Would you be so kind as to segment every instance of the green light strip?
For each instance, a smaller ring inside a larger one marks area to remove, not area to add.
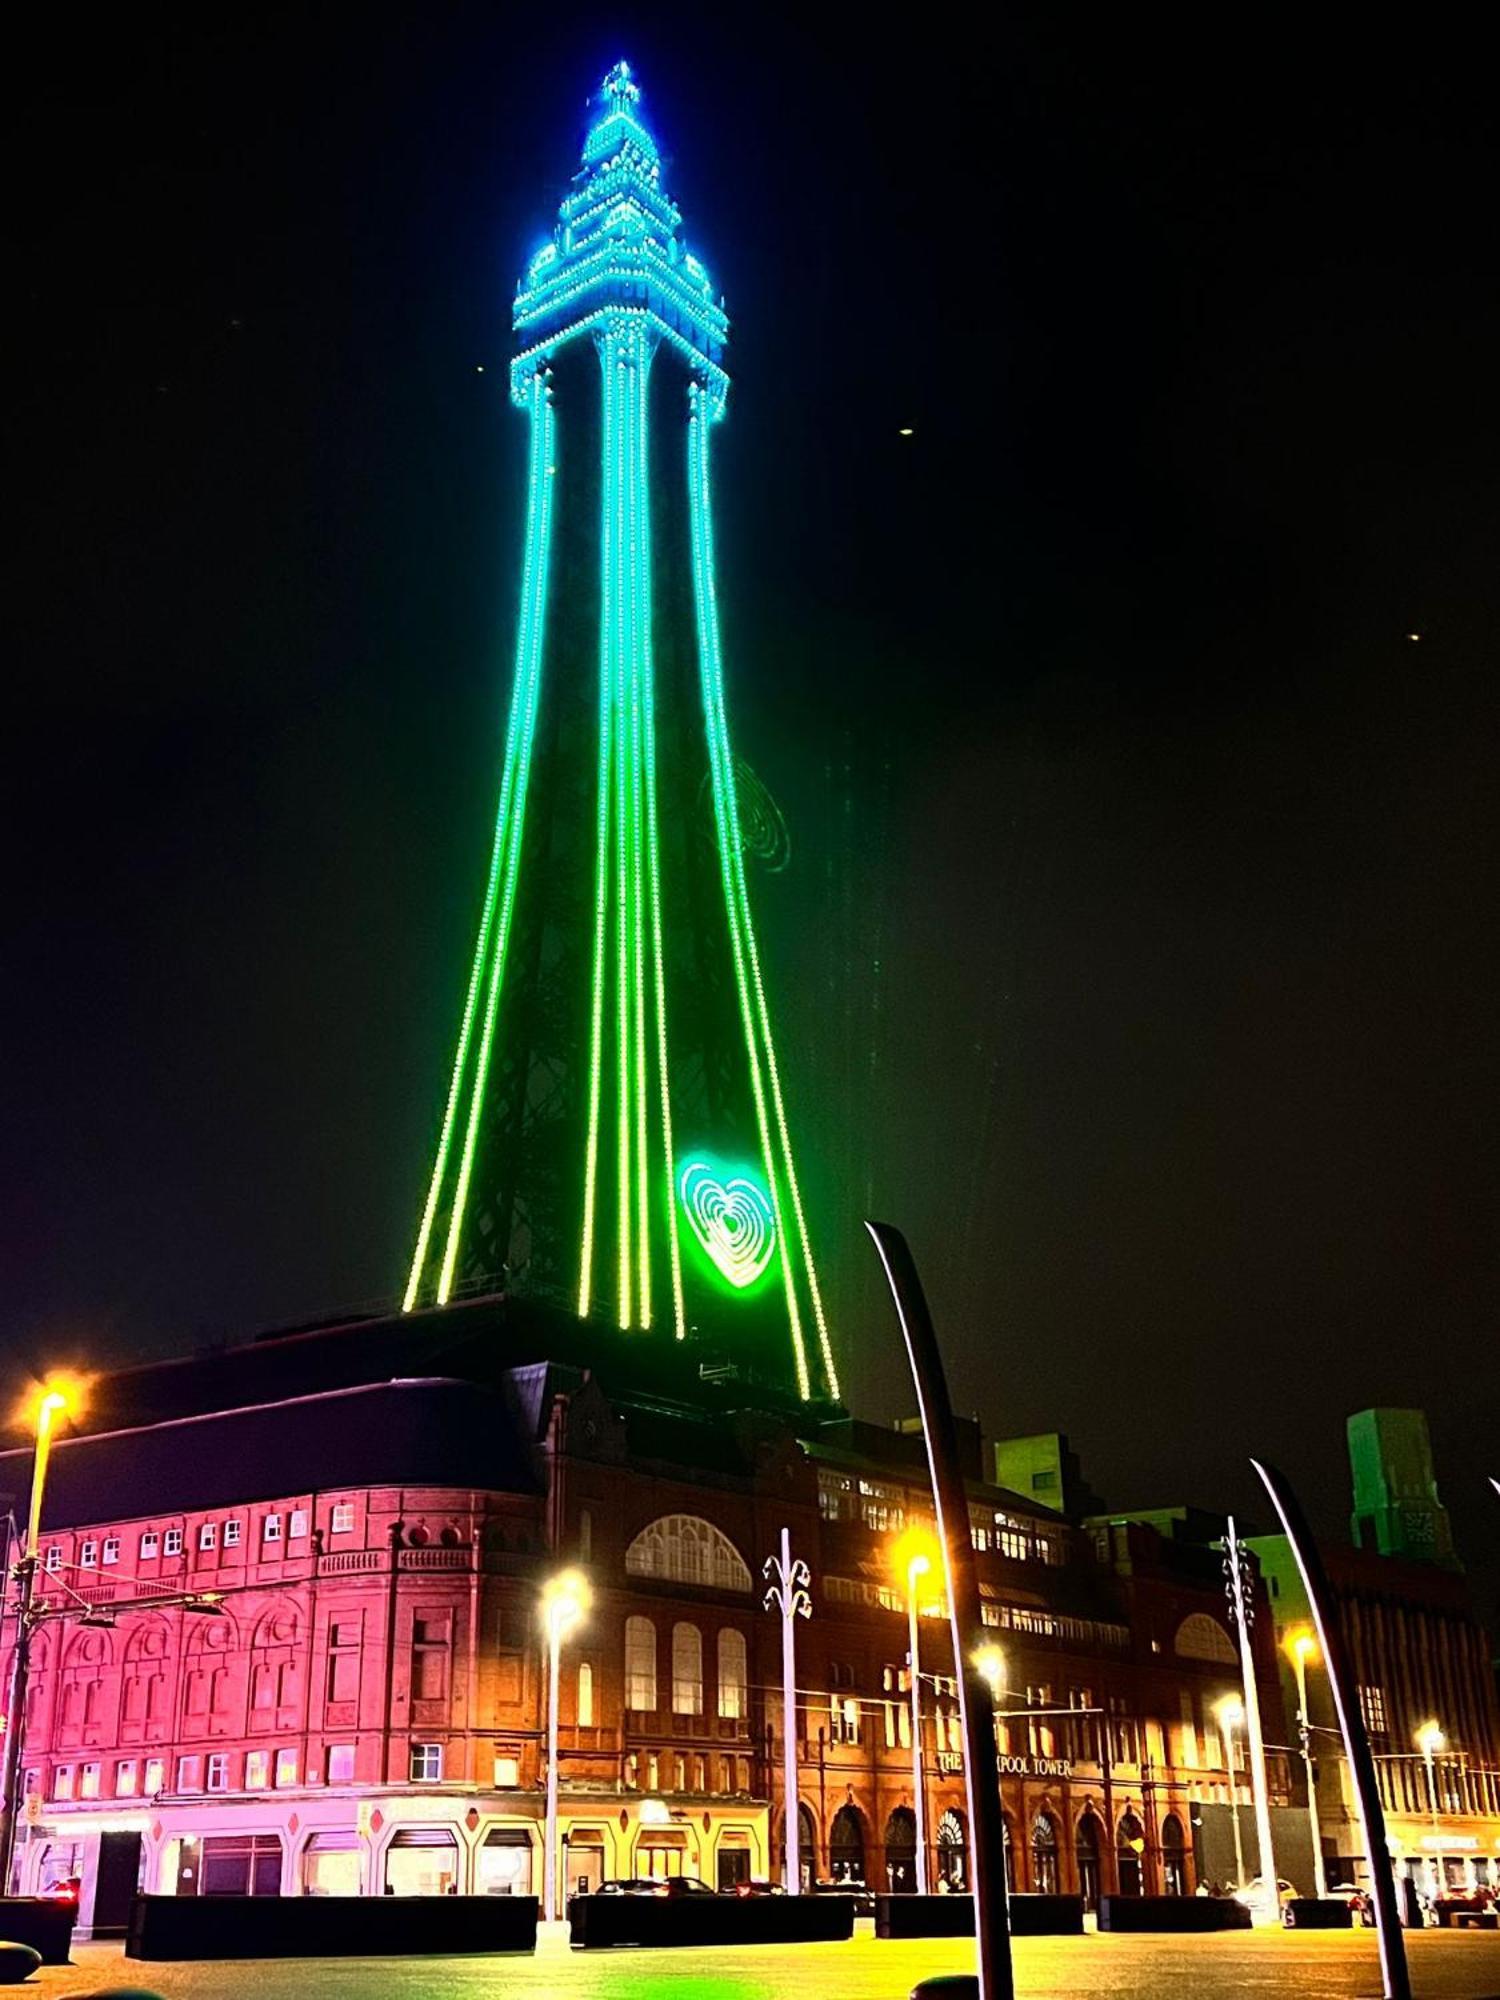
[[[490,951],[491,935],[510,827],[512,791],[530,679],[534,669],[531,606],[533,577],[546,572],[551,518],[551,459],[553,415],[543,371],[532,374],[529,402],[531,416],[527,518],[516,667],[488,879],[451,1082],[433,1172],[402,1308],[410,1313],[417,1301],[446,1171],[468,1057],[477,1000]]]
[[[723,734],[725,718],[715,690],[719,655],[707,455],[707,431],[700,384],[691,384],[688,441],[689,506],[695,606],[705,722],[725,906],[767,1186],[775,1220],[799,1392],[806,1401],[811,1392],[799,1305],[791,1260],[786,1251],[774,1155],[741,932],[741,911],[731,863],[733,771]]]
[[[624,477],[621,446],[620,395],[625,366],[616,329],[612,326],[605,342],[604,405],[606,476],[617,553],[608,613],[611,627],[611,675],[615,706],[616,1032],[619,1272],[618,1318],[622,1330],[630,1325],[633,1305],[632,1264],[632,1106],[630,1101],[632,1004],[629,917],[628,751],[622,589],[627,554]]]
[[[590,1311],[597,1202],[598,1156],[602,1086],[604,1006],[609,902],[613,744],[613,697],[610,662],[609,621],[614,554],[609,480],[602,480],[601,511],[601,546],[599,748],[597,784],[595,918],[591,1005],[588,1136],[586,1150],[583,1230],[580,1253],[579,1316],[586,1317]],[[606,381],[608,363],[600,351]]]
[[[555,477],[555,419],[546,381],[539,375],[533,398],[533,437],[540,431],[541,444],[531,463],[526,564],[523,573],[522,619],[518,650],[518,675],[523,685],[504,872],[482,1032],[464,1140],[437,1294],[438,1304],[445,1304],[451,1293],[493,1046],[494,1026],[503,979],[518,874],[540,686]]]
[[[627,591],[622,609],[629,677],[630,735],[630,889],[632,1073],[634,1128],[634,1220],[638,1288],[637,1325],[649,1329],[651,1318],[651,1266],[649,1233],[646,1039],[645,1028],[645,947],[643,861],[643,770],[640,601],[641,546],[637,435],[639,419],[637,391],[644,362],[633,328],[624,341],[626,363],[622,402],[622,450],[628,542]]]

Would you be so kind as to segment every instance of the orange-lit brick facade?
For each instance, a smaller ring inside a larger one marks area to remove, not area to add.
[[[763,1566],[785,1526],[813,1574],[814,1617],[798,1626],[796,1745],[808,1872],[911,1887],[912,1767],[904,1610],[888,1551],[901,1524],[928,1511],[915,1441],[827,1414],[826,1423],[678,1371],[675,1397],[621,1364],[538,1361],[509,1369],[423,1323],[265,1343],[172,1376],[148,1369],[110,1380],[96,1431],[60,1444],[41,1546],[50,1616],[37,1634],[23,1748],[29,1821],[20,1844],[20,1886],[82,1875],[84,1922],[116,1923],[124,1879],[179,1893],[505,1893],[539,1886],[546,1713],[537,1589],[565,1561],[588,1571],[593,1607],[562,1655],[559,1813],[568,1883],[680,1870],[716,1883],[780,1873],[781,1621],[763,1608]],[[1216,1561],[1137,1526],[1088,1530],[976,1479],[969,1491],[989,1639],[1003,1647],[1006,1687],[1001,1783],[1018,1888],[1193,1890],[1193,1805],[1227,1796],[1211,1703],[1237,1683]],[[923,1758],[932,1877],[965,1880],[966,1808],[945,1620],[922,1619]],[[1286,1741],[1273,1659],[1260,1674],[1270,1740]],[[190,1591],[221,1593],[216,1611],[137,1602]],[[25,1454],[8,1455],[5,1484],[24,1486]]]

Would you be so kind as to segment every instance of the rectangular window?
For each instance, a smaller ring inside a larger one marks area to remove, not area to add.
[[[227,1753],[212,1753],[207,1760],[207,1790],[212,1792],[227,1790],[229,1785],[229,1759]]]
[[[101,1767],[98,1762],[83,1764],[80,1769],[79,1797],[85,1799],[97,1799],[100,1795],[100,1783]]]
[[[285,1788],[296,1785],[298,1777],[298,1756],[295,1748],[284,1748],[276,1750],[275,1783],[277,1788]]]
[[[413,1742],[410,1747],[409,1777],[412,1782],[438,1782],[442,1780],[443,1748],[442,1744]]]
[[[45,1569],[49,1572],[55,1572],[61,1568],[63,1552],[60,1545],[53,1545],[47,1549],[44,1562]]]
[[[414,1619],[412,1694],[418,1700],[441,1700],[447,1695],[452,1616],[448,1614],[430,1614]]]
[[[98,1545],[95,1540],[85,1540],[81,1546],[79,1562],[82,1568],[97,1567]]]
[[[145,1761],[142,1790],[145,1795],[153,1796],[161,1791],[165,1783],[165,1760],[160,1757],[151,1757]]]
[[[514,1756],[495,1755],[493,1763],[493,1782],[496,1789],[516,1789],[519,1785],[519,1759]]]
[[[180,1555],[183,1547],[183,1529],[174,1527],[165,1531],[163,1542],[163,1554],[168,1557]]]
[[[119,1561],[121,1543],[119,1536],[109,1536],[104,1539],[102,1550],[102,1564],[107,1565],[113,1565]]]
[[[119,1760],[115,1765],[114,1792],[116,1797],[125,1798],[133,1797],[137,1794],[139,1774],[138,1762],[133,1759]]]
[[[355,1746],[351,1744],[334,1744],[327,1747],[327,1782],[331,1784],[349,1783],[355,1779]]]
[[[860,1706],[852,1697],[832,1702],[830,1711],[831,1719],[830,1741],[836,1744],[857,1744],[860,1739]]]
[[[581,1662],[578,1667],[577,1686],[577,1723],[579,1727],[590,1727],[594,1724],[593,1669],[589,1662]]]
[[[353,1503],[343,1502],[333,1505],[330,1526],[332,1534],[352,1532],[355,1525]]]
[[[200,1526],[198,1537],[198,1547],[200,1551],[213,1551],[217,1546],[217,1524],[210,1522],[204,1522]]]
[[[1371,1736],[1385,1738],[1388,1734],[1387,1711],[1382,1687],[1361,1685],[1358,1690],[1361,1711],[1367,1731]]]
[[[268,1788],[270,1777],[270,1753],[264,1749],[247,1752],[245,1764],[245,1788],[255,1790]]]
[[[263,1539],[265,1543],[280,1542],[282,1535],[282,1518],[280,1512],[273,1512],[266,1515],[263,1521]]]
[[[303,1508],[294,1508],[290,1513],[288,1534],[290,1539],[305,1538],[308,1532],[308,1511]]]
[[[656,1677],[656,1635],[654,1625],[649,1618],[633,1616],[626,1620],[625,1650],[626,1708],[634,1712],[650,1712],[656,1710],[657,1700]]]
[[[139,1560],[156,1560],[160,1549],[160,1537],[156,1531],[146,1531],[141,1535],[139,1547]]]
[[[229,1520],[224,1523],[223,1543],[226,1548],[238,1546],[241,1542],[242,1532],[242,1523],[238,1520]]]
[[[179,1758],[177,1768],[177,1789],[181,1792],[194,1792],[202,1790],[202,1758],[197,1755],[188,1755]]]
[[[71,1800],[74,1795],[74,1767],[70,1765],[60,1765],[54,1768],[53,1779],[53,1798],[59,1800]]]

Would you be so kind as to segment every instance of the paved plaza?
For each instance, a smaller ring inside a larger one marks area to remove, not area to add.
[[[629,1951],[582,1953],[548,1941],[533,1958],[306,1960],[141,1965],[124,1959],[118,1945],[78,1945],[70,1968],[43,1968],[23,1991],[61,1997],[132,1985],[179,2000],[470,2000],[721,2000],[902,2000],[923,1975],[970,1969],[973,1949],[964,1941],[881,1942],[865,1934],[845,1944],[663,1952]],[[1017,1992],[1027,2000],[1268,2000],[1351,2000],[1380,1993],[1372,1934],[1289,1934],[1270,1932],[1182,1939],[1095,1936],[1017,1941]],[[1500,2000],[1500,1936],[1431,1932],[1409,1938],[1416,2000]]]

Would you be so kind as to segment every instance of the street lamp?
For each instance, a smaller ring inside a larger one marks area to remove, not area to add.
[[[797,1766],[797,1732],[795,1663],[795,1619],[811,1616],[810,1571],[806,1562],[791,1555],[790,1531],[784,1527],[780,1533],[780,1556],[767,1558],[762,1568],[769,1585],[763,1599],[766,1609],[778,1611],[782,1619],[783,1717],[783,1805],[785,1821],[784,1864],[784,1885],[787,1895],[801,1894],[800,1814]]]
[[[557,1878],[558,1724],[560,1654],[563,1639],[583,1620],[590,1606],[591,1592],[587,1578],[574,1568],[556,1574],[542,1585],[541,1606],[548,1647],[548,1748],[543,1895],[544,1916],[551,1921],[557,1919]]]
[[[916,1526],[908,1528],[896,1542],[892,1557],[906,1588],[909,1626],[910,1687],[917,1881],[917,1893],[928,1894],[929,1886],[921,1726],[918,1617],[918,1587],[922,1578],[941,1569],[942,1552],[932,1531]]]
[[[1435,1759],[1447,1748],[1447,1739],[1440,1725],[1431,1719],[1416,1732],[1415,1743],[1425,1763],[1433,1841],[1432,1869],[1434,1899],[1439,1895],[1443,1886],[1440,1836],[1435,1775]]]
[[[1236,1868],[1236,1886],[1241,1889],[1245,1882],[1237,1787],[1233,1731],[1244,1724],[1245,1714],[1243,1702],[1236,1695],[1225,1695],[1213,1707],[1224,1750],[1229,1780]]]
[[[1005,1683],[1005,1657],[1001,1647],[993,1643],[987,1643],[975,1649],[971,1657],[971,1663],[989,1686],[993,1703],[998,1706]]]
[[[1285,1649],[1293,1667],[1297,1687],[1299,1735],[1306,1780],[1313,1859],[1314,1895],[1321,1900],[1326,1896],[1326,1880],[1323,1861],[1313,1763],[1307,1695],[1307,1667],[1318,1660],[1317,1640],[1310,1627],[1302,1626],[1288,1632],[1285,1642]]]
[[[16,1631],[3,1754],[0,1764],[0,1894],[9,1893],[22,1778],[22,1744],[29,1674],[30,1641],[35,1618],[34,1599],[42,1509],[54,1431],[60,1419],[79,1416],[86,1400],[87,1382],[76,1374],[52,1373],[38,1385],[24,1409],[24,1420],[33,1428],[35,1438],[26,1539],[12,1574],[17,1585]]]

